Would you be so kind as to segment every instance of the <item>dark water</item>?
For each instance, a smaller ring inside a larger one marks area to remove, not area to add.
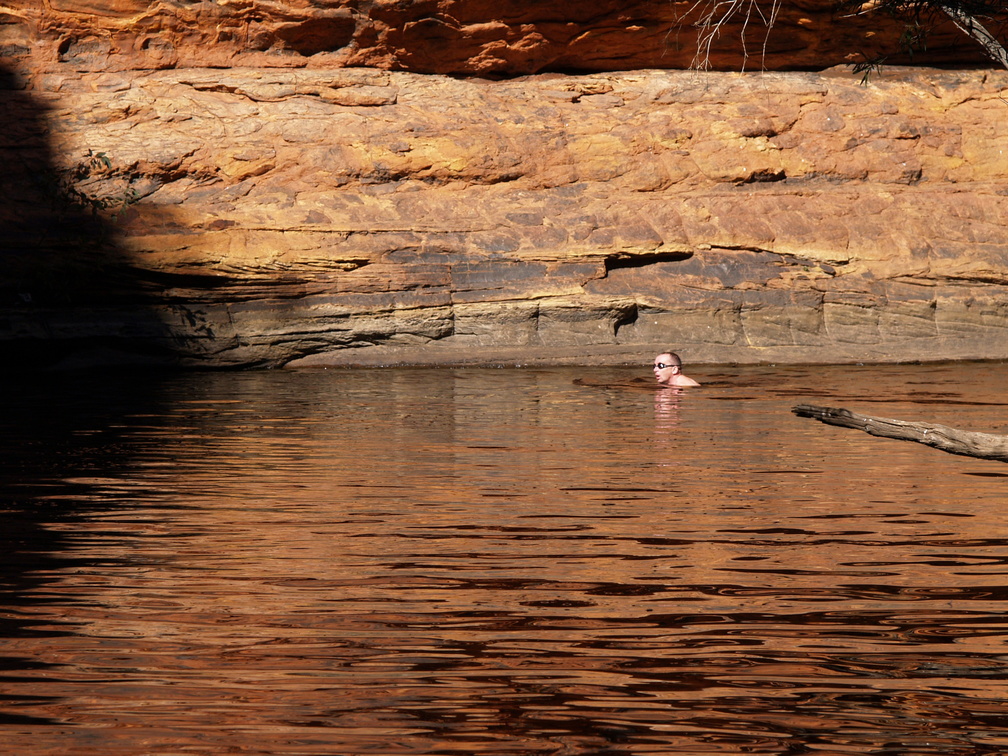
[[[740,753],[1000,754],[1008,749],[1008,467],[796,418],[790,406],[804,402],[1008,434],[1008,398],[1004,364],[695,370],[704,387],[678,394],[628,383],[649,373],[647,360],[640,369],[319,371],[183,375],[81,375],[4,383],[0,639],[0,751],[15,754],[663,754]]]

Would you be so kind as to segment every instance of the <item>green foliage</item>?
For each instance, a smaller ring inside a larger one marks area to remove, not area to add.
[[[855,75],[861,74],[861,80],[860,82],[862,86],[867,86],[872,75],[881,72],[884,63],[886,59],[885,57],[878,57],[852,64],[852,70]]]
[[[101,211],[114,209],[112,216],[114,220],[122,209],[137,202],[141,197],[133,187],[103,191],[103,184],[111,183],[116,178],[111,159],[106,152],[95,152],[89,149],[85,158],[76,165],[62,171],[56,180],[58,196],[65,202],[77,207],[89,210],[95,218]]]
[[[922,52],[926,50],[926,46],[928,29],[916,23],[908,22],[900,39],[900,51],[904,52],[912,59],[916,52]],[[867,86],[872,75],[881,73],[883,66],[889,56],[880,55],[871,57],[865,56],[863,61],[851,65],[854,75],[861,75],[861,86]]]

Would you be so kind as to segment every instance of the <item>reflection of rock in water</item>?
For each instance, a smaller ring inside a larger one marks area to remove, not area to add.
[[[0,471],[0,594],[4,608],[0,622],[7,669],[50,670],[45,679],[57,685],[66,669],[64,664],[45,660],[32,645],[34,638],[47,649],[61,637],[73,636],[83,623],[63,609],[50,610],[59,601],[60,575],[73,574],[86,562],[78,554],[82,543],[95,536],[94,513],[117,496],[102,486],[130,472],[135,459],[123,450],[122,437],[129,433],[129,417],[155,417],[160,410],[161,379],[150,373],[53,371],[48,373],[19,372],[9,368],[0,378],[0,457],[5,461]],[[17,713],[21,707],[37,706],[43,699],[23,685],[5,698],[0,724],[56,723],[57,719]],[[119,553],[103,555],[102,563],[106,568],[127,558]]]
[[[640,377],[625,381],[600,381],[582,378],[573,379],[573,385],[600,388],[642,389],[651,390],[662,389],[661,385],[657,384],[653,379]]]
[[[1003,479],[960,474],[960,461],[905,443],[880,456],[871,438],[855,449],[860,475],[835,458],[835,441],[803,421],[779,422],[796,395],[841,383],[843,393],[892,403],[955,386],[959,403],[944,411],[967,424],[988,415],[1003,393],[1003,373],[987,364],[948,369],[753,371],[752,403],[732,392],[577,388],[565,371],[266,371],[170,376],[160,404],[121,402],[144,383],[94,374],[7,392],[5,476],[21,469],[39,485],[32,517],[57,517],[51,534],[65,543],[36,542],[34,551],[62,546],[63,564],[33,564],[10,529],[16,570],[29,570],[33,603],[5,601],[5,612],[33,627],[0,625],[5,664],[0,719],[7,753],[135,753],[141,741],[149,752],[387,754],[393,737],[402,752],[566,752],[708,753],[715,742],[777,753],[800,750],[884,752],[894,742],[963,744],[942,753],[969,754],[964,734],[992,732],[1008,691],[1003,672],[1004,608]],[[656,442],[650,410],[657,399],[681,402],[682,424]],[[52,479],[92,489],[54,506]],[[68,635],[40,635],[67,621],[81,623]],[[24,716],[51,719],[53,726],[32,726]]]

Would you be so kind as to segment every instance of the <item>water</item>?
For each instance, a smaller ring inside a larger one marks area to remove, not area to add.
[[[705,387],[678,393],[632,383],[650,374],[646,360],[639,370],[379,370],[177,375],[76,375],[4,383],[0,638],[0,741],[6,754],[663,754],[752,753],[992,754],[1008,752],[1008,466],[819,424],[790,414],[794,403],[819,403],[878,415],[1008,434],[1004,364],[867,367],[781,367],[692,370]]]

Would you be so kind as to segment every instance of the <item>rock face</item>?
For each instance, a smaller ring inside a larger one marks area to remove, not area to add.
[[[0,276],[0,342],[11,360],[40,364],[130,360],[214,367],[391,363],[611,363],[647,360],[655,350],[677,349],[688,362],[877,361],[952,358],[1008,358],[1008,73],[888,67],[864,84],[845,67],[812,72],[735,73],[620,69],[655,63],[656,47],[626,41],[668,23],[655,4],[599,3],[593,25],[578,25],[585,4],[514,3],[482,16],[474,3],[338,3],[159,3],[53,0],[38,8],[1,11],[0,37],[10,55],[0,90],[0,223],[5,270]],[[842,46],[821,34],[801,38],[778,62],[829,59]],[[553,68],[615,69],[578,75],[547,73],[496,80],[416,72],[437,69],[487,75]],[[797,30],[826,6],[795,2]]]
[[[31,60],[32,69],[59,62],[76,70],[97,72],[192,67],[373,67],[427,73],[498,76],[564,71],[592,72],[652,68],[681,69],[700,63],[722,70],[823,68],[863,60],[863,56],[887,55],[890,63],[908,62],[899,45],[905,25],[884,16],[838,15],[835,0],[744,1],[716,35],[705,32],[704,19],[722,17],[728,4],[693,0],[582,0],[578,2],[529,2],[525,0],[212,0],[50,0],[9,4],[0,9],[0,55]],[[927,65],[989,63],[980,48],[947,22],[937,28],[912,62]],[[768,35],[765,19],[774,16],[774,31]]]
[[[754,75],[648,71],[577,76],[547,75],[496,82],[370,70],[290,71],[188,69],[122,74],[46,73],[28,91],[8,90],[3,112],[29,112],[4,128],[8,221],[20,243],[15,279],[8,282],[3,338],[11,343],[97,348],[203,365],[234,366],[410,361],[620,361],[637,358],[667,344],[694,361],[880,360],[1008,356],[1008,123],[1002,118],[1008,73],[890,70],[864,87],[846,71]],[[42,149],[62,183],[62,211],[31,186]]]

